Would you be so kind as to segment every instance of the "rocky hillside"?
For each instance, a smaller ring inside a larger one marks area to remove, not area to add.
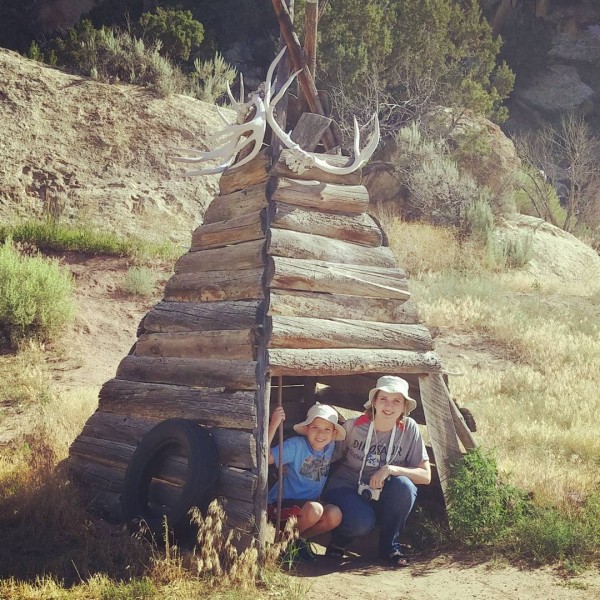
[[[142,88],[128,85],[107,84],[71,75],[24,58],[13,52],[0,49],[0,183],[0,216],[2,220],[12,216],[55,215],[65,220],[74,219],[129,234],[185,242],[193,228],[200,223],[205,207],[217,190],[217,177],[184,178],[182,166],[169,160],[170,149],[174,147],[194,147],[204,149],[205,136],[221,127],[221,121],[211,105],[183,96],[160,98]]]

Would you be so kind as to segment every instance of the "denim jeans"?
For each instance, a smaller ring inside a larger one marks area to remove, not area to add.
[[[326,490],[323,498],[325,502],[337,505],[340,509],[343,516],[341,524],[332,533],[332,541],[336,546],[344,548],[356,537],[364,535],[372,530],[378,522],[380,526],[379,551],[381,557],[387,557],[400,548],[399,538],[404,528],[406,520],[414,504],[417,493],[417,487],[405,476],[389,478],[384,485],[379,501],[367,501],[357,494],[357,485],[353,487],[347,486]]]

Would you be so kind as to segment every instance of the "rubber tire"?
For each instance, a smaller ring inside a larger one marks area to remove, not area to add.
[[[459,411],[461,414],[468,428],[472,433],[477,431],[476,421],[472,413],[469,409],[463,407],[459,407]]]
[[[183,419],[169,419],[160,423],[152,429],[142,438],[129,463],[125,476],[121,498],[121,506],[122,516],[133,532],[139,531],[144,525],[157,543],[163,542],[165,534],[163,520],[166,515],[170,540],[185,544],[192,539],[189,512],[192,507],[197,507],[204,511],[212,499],[219,472],[219,457],[216,443],[208,430],[191,421]],[[148,505],[150,483],[158,465],[168,456],[180,448],[188,461],[186,478],[177,501],[160,514],[150,512]]]

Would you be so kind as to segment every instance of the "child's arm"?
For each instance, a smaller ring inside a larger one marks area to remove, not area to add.
[[[269,425],[268,434],[268,442],[269,448],[272,443],[279,426],[281,422],[285,421],[285,413],[283,407],[278,407],[273,411]],[[273,452],[269,452],[269,464],[273,464],[275,461],[275,459],[272,453]]]

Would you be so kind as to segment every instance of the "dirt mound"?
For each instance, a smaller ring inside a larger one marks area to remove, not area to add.
[[[0,49],[0,129],[3,135],[0,141],[0,217],[48,214],[66,219],[78,219],[120,232],[164,239],[187,240],[192,229],[200,223],[204,210],[218,188],[218,177],[186,178],[181,175],[185,169],[167,158],[173,147],[202,147],[206,136],[222,126],[214,106],[185,96],[158,97],[144,88],[121,84],[107,84],[71,75],[25,58],[11,51]]]

